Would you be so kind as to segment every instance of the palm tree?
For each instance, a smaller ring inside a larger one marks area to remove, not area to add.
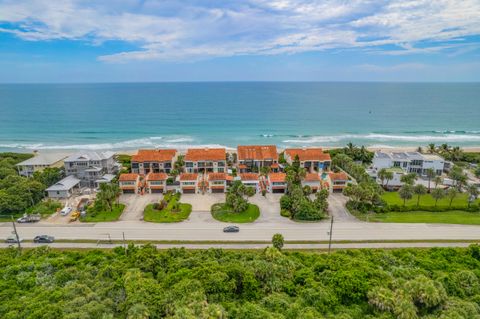
[[[447,190],[446,194],[450,201],[449,204],[449,208],[451,208],[453,200],[454,200],[458,193],[457,189],[456,189],[452,187]]]
[[[428,143],[428,153],[433,154],[436,152],[436,147],[434,143],[430,143],[429,145]]]
[[[440,150],[442,153],[446,153],[449,152],[449,148],[450,148],[448,144],[445,143],[440,146]]]
[[[389,171],[387,171],[385,175],[386,183],[385,187],[388,188],[388,185],[389,181],[393,179],[394,177],[394,176],[393,172]]]
[[[387,171],[386,168],[383,168],[379,170],[377,176],[380,179],[382,187],[384,187],[384,182],[386,178]]]
[[[461,148],[457,146],[451,150],[451,159],[454,161],[458,161],[462,159],[463,157],[463,152]]]
[[[431,181],[436,175],[436,173],[434,169],[433,168],[429,168],[425,170],[426,175],[428,179],[428,193],[430,193],[431,189]]]
[[[437,207],[437,202],[445,196],[445,192],[441,189],[440,188],[436,188],[432,190],[431,195],[435,200],[435,207]]]
[[[417,174],[415,173],[408,173],[410,174],[402,175],[400,180],[401,180],[402,183],[410,185],[413,185],[415,181],[417,178]]]
[[[442,184],[443,182],[443,180],[441,176],[436,176],[434,179],[435,188],[437,188],[439,184]]]
[[[399,195],[402,200],[403,198],[403,206],[407,205],[406,204],[406,200],[408,200],[412,198],[414,193],[413,192],[413,186],[409,184],[404,184],[399,190]]]
[[[467,186],[467,193],[469,194],[468,199],[468,207],[470,207],[471,203],[476,200],[479,194],[479,191],[476,185],[470,184],[472,185]]]
[[[427,189],[422,184],[418,184],[414,186],[413,191],[417,196],[417,208],[419,205],[420,197],[425,194],[427,193]]]
[[[354,154],[356,147],[352,142],[348,142],[350,143],[347,143],[346,150],[345,150],[347,154],[352,156]]]

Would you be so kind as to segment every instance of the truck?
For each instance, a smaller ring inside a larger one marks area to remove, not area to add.
[[[25,215],[17,219],[17,222],[20,223],[31,223],[40,221],[41,217],[41,215],[39,214],[23,214]]]
[[[77,220],[80,216],[80,212],[79,211],[75,211],[70,217],[70,218],[69,222],[73,222]]]

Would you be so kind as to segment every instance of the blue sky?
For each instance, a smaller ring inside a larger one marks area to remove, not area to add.
[[[413,81],[480,81],[480,0],[434,0],[349,1],[341,0],[321,1],[265,0],[221,1],[197,0],[110,0],[106,1],[84,0],[0,0],[0,82],[124,82],[153,81]]]

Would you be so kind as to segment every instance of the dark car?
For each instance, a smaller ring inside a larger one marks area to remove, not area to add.
[[[237,226],[228,226],[224,228],[223,231],[224,232],[239,232],[239,227]]]
[[[33,241],[36,243],[52,243],[54,242],[54,238],[53,236],[43,235],[38,235],[40,236],[36,236]]]

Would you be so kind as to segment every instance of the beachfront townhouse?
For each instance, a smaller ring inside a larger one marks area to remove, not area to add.
[[[179,177],[180,185],[180,189],[179,187],[180,192],[184,194],[191,193],[197,193],[199,188],[199,175],[196,173],[181,173]]]
[[[226,172],[226,152],[225,148],[191,148],[193,149],[188,149],[184,158],[185,167],[184,169],[186,173],[208,173],[213,172],[217,173],[222,173]]]
[[[240,173],[256,171],[263,167],[270,167],[274,172],[278,171],[279,166],[278,163],[278,156],[277,149],[275,145],[243,145],[241,146],[237,146],[237,159],[238,169]]]
[[[135,194],[139,193],[141,185],[140,176],[139,174],[133,173],[124,173],[119,176],[119,186],[123,194]]]
[[[145,179],[146,183],[145,184],[145,191],[151,194],[154,193],[164,193],[166,190],[166,182],[169,176],[165,173],[155,173],[151,172],[149,173],[148,173]]]
[[[19,174],[23,176],[29,177],[33,176],[34,172],[41,171],[47,168],[59,168],[63,167],[64,163],[64,159],[68,156],[65,154],[53,153],[34,153],[34,156],[31,158],[16,164],[17,169]]]
[[[432,169],[440,176],[445,169],[445,160],[438,155],[430,154],[422,154],[418,152],[386,152],[376,151],[372,162],[372,166],[377,172],[383,168],[400,168],[407,173],[416,173],[420,175],[425,175],[427,169]]]
[[[347,174],[344,172],[329,172],[327,178],[330,189],[330,191],[335,192],[341,192],[347,186],[349,182],[349,178]]]
[[[318,191],[322,189],[321,179],[318,173],[307,173],[303,179],[301,183],[302,185],[302,187],[309,186],[312,191],[312,193],[316,193]]]
[[[259,174],[255,173],[241,173],[240,172],[239,177],[243,185],[247,187],[251,187],[255,189],[257,193],[261,191],[260,181]]]
[[[173,167],[176,156],[177,151],[173,149],[154,149],[148,150],[144,149],[138,151],[137,154],[133,155],[131,159],[131,172],[145,175],[149,173],[170,173]]]
[[[95,187],[96,181],[101,179],[106,174],[116,174],[119,170],[120,164],[116,162],[114,157],[115,153],[110,151],[102,152],[87,151],[76,153],[66,158],[64,161],[65,172],[67,176],[72,175],[81,180],[81,187]]]
[[[285,193],[287,189],[286,174],[284,173],[278,172],[280,173],[272,173],[268,174],[267,179],[267,188],[268,192],[273,193]]]
[[[208,179],[207,188],[209,193],[222,193],[226,192],[227,188],[227,184],[232,180],[231,176],[225,173],[209,173],[208,175]]]
[[[314,172],[327,171],[331,165],[331,158],[329,153],[325,153],[321,148],[290,148],[285,150],[284,155],[285,160],[288,164],[292,164],[297,155],[300,162],[301,167],[305,168],[309,172]]]

